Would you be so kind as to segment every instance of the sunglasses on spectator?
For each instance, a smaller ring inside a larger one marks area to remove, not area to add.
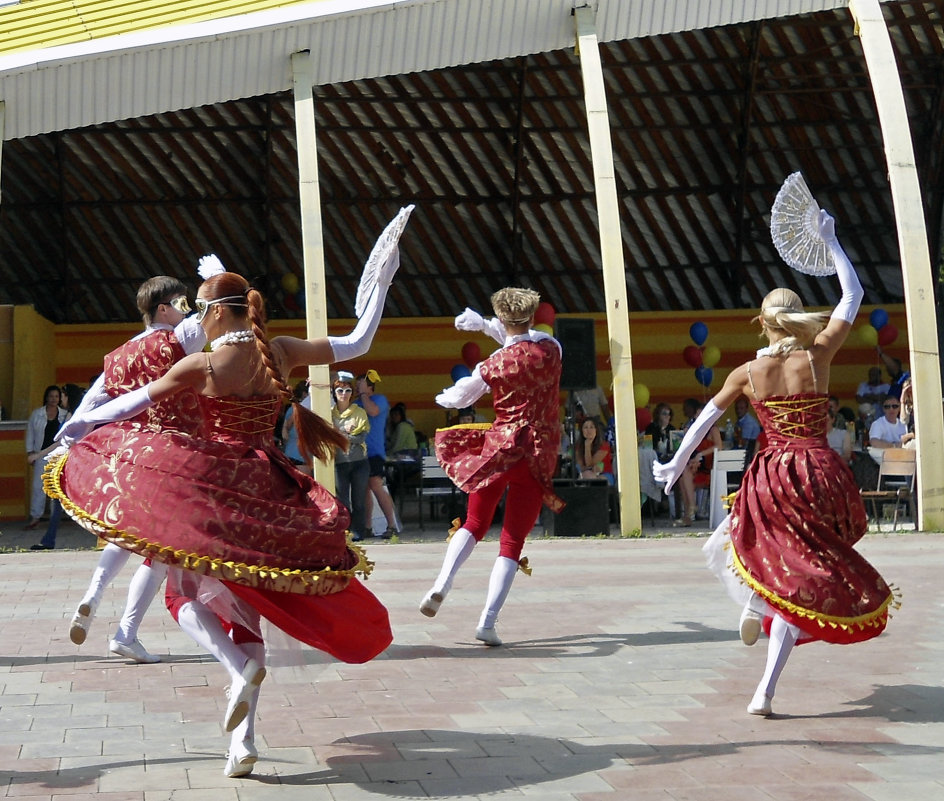
[[[353,389],[349,388],[340,388],[340,387],[335,389],[335,393],[338,394],[351,394]]]
[[[899,408],[899,404],[884,404],[882,408],[887,409]]]

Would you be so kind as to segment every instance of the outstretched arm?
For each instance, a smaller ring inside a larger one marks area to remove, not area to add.
[[[842,292],[839,302],[833,312],[827,325],[814,341],[812,350],[818,351],[818,356],[825,356],[829,361],[845,340],[855,318],[864,295],[864,291],[853,267],[838,241],[835,232],[835,222],[827,212],[820,211],[820,230],[823,240],[829,249],[837,269],[837,274]]]

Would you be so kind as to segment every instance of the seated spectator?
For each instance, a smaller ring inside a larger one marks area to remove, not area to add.
[[[900,399],[893,395],[888,395],[883,402],[882,407],[884,414],[873,422],[869,431],[869,452],[876,462],[881,462],[882,455],[880,451],[890,448],[897,448],[902,446],[902,439],[907,433],[907,425],[900,420]]]
[[[827,413],[828,424],[827,425],[827,440],[831,448],[841,455],[847,464],[852,462],[852,441],[851,436],[845,425],[844,418],[834,410],[829,409]]]
[[[407,417],[405,404],[401,402],[391,407],[389,415],[390,431],[386,448],[387,453],[393,456],[407,456],[418,457],[418,445],[414,425]]]
[[[756,448],[756,442],[761,430],[760,424],[750,412],[750,401],[743,395],[735,401],[735,412],[737,419],[735,436],[736,446],[746,449],[746,461],[750,462]]]
[[[612,450],[604,438],[602,425],[597,418],[588,417],[582,422],[577,441],[575,456],[580,478],[585,479],[605,478],[611,486],[615,484],[612,466]]]
[[[857,390],[856,397],[858,403],[869,403],[876,407],[881,404],[888,393],[891,385],[882,382],[882,372],[880,367],[876,366],[869,368],[868,380],[860,384]]]
[[[907,430],[906,434],[902,438],[902,447],[913,449],[916,447],[915,435],[915,421],[913,403],[913,393],[912,382],[909,376],[902,384],[902,391],[900,400],[901,404],[901,420],[905,423]]]
[[[677,430],[671,422],[674,414],[671,406],[665,403],[658,403],[655,409],[652,422],[647,427],[644,433],[652,438],[652,446],[660,463],[666,463],[671,459],[673,451],[671,437],[671,432]]]

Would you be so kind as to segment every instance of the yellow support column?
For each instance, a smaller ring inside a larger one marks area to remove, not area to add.
[[[944,421],[941,404],[941,378],[932,274],[921,195],[910,130],[899,73],[887,28],[878,0],[849,0],[868,68],[882,131],[901,256],[910,354],[909,361],[914,383],[914,406],[917,449],[918,528],[922,530],[944,530],[944,462],[940,457],[944,440]]]
[[[309,51],[300,51],[291,55],[299,177],[300,206],[307,338],[318,338],[327,336],[324,245],[321,215],[313,93],[313,76]],[[327,420],[331,420],[330,399],[328,387],[330,371],[328,365],[314,365],[309,370],[312,410]],[[327,465],[315,460],[315,479],[332,493],[336,490],[333,463]]]
[[[589,6],[575,9],[578,52],[581,64],[599,223],[602,269],[603,273],[616,424],[616,455],[620,510],[620,528],[623,536],[641,533],[642,528],[638,454],[636,437],[632,361],[625,274],[622,247],[619,210],[604,81],[593,11]]]

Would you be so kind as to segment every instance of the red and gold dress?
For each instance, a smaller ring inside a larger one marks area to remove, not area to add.
[[[347,662],[365,662],[389,646],[392,636],[385,607],[353,576],[371,572],[363,552],[346,541],[349,513],[331,494],[309,477],[299,473],[274,443],[273,432],[280,405],[280,397],[211,397],[195,395],[203,420],[198,434],[167,428],[156,430],[147,425],[129,421],[104,425],[75,444],[51,469],[50,484],[66,511],[88,530],[117,545],[173,566],[220,580],[235,594],[288,634]],[[186,401],[186,389],[165,402]]]
[[[850,469],[826,440],[827,395],[810,393],[787,396],[775,396],[752,403],[767,437],[767,445],[758,452],[746,471],[730,515],[731,563],[743,581],[787,621],[802,629],[801,639],[846,644],[870,639],[884,631],[894,594],[876,569],[853,548],[868,528],[865,510]]]
[[[495,418],[494,424],[466,424],[438,430],[435,439],[437,456],[449,478],[462,490],[469,493],[485,488],[518,462],[525,459],[531,473],[543,488],[543,502],[558,512],[564,504],[552,490],[552,479],[556,470],[560,438],[559,405],[559,385],[561,369],[560,351],[555,341],[548,338],[535,341],[523,340],[497,350],[479,365],[481,376],[491,389]]]

